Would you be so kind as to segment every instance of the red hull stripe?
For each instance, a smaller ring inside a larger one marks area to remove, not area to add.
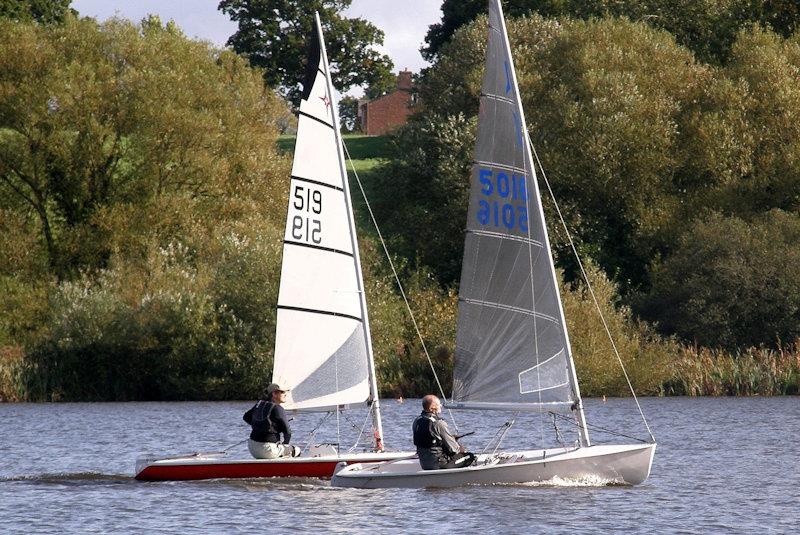
[[[135,479],[143,481],[162,481],[243,478],[288,477],[331,478],[338,462],[334,461],[317,462],[267,463],[235,463],[205,464],[193,463],[181,465],[150,465],[137,474]],[[377,462],[387,460],[383,459],[362,459],[349,461],[348,464],[359,462]]]

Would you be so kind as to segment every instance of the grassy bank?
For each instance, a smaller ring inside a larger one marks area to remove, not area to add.
[[[349,153],[352,163],[359,175],[363,172],[369,172],[388,157],[390,152],[390,139],[386,136],[369,136],[358,134],[345,134],[343,139],[346,155]],[[296,135],[280,135],[276,143],[280,151],[287,154],[293,154]],[[348,172],[353,173],[349,160],[347,166]]]

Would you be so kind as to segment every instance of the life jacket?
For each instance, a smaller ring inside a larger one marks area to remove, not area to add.
[[[272,401],[259,400],[253,411],[251,424],[252,428],[251,439],[261,442],[279,442],[279,433],[270,417],[275,405]]]
[[[433,428],[437,420],[432,413],[424,412],[416,418],[412,425],[414,445],[420,448],[436,448],[441,446],[441,439],[434,435]]]

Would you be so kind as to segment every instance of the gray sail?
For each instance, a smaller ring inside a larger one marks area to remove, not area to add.
[[[569,408],[579,397],[573,379],[571,355],[530,148],[512,60],[499,2],[492,0],[489,4],[489,32],[486,65],[481,95],[475,158],[471,173],[471,184],[462,273],[460,284],[453,399],[457,406],[506,406],[518,408]]]

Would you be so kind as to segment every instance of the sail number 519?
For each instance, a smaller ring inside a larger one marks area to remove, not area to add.
[[[320,244],[322,240],[321,233],[322,229],[320,220],[313,217],[315,215],[321,215],[322,209],[322,192],[316,189],[306,187],[299,185],[295,185],[293,196],[293,207],[298,211],[306,213],[295,215],[292,219],[292,237],[297,240],[303,240],[307,242],[312,242],[316,244]]]

